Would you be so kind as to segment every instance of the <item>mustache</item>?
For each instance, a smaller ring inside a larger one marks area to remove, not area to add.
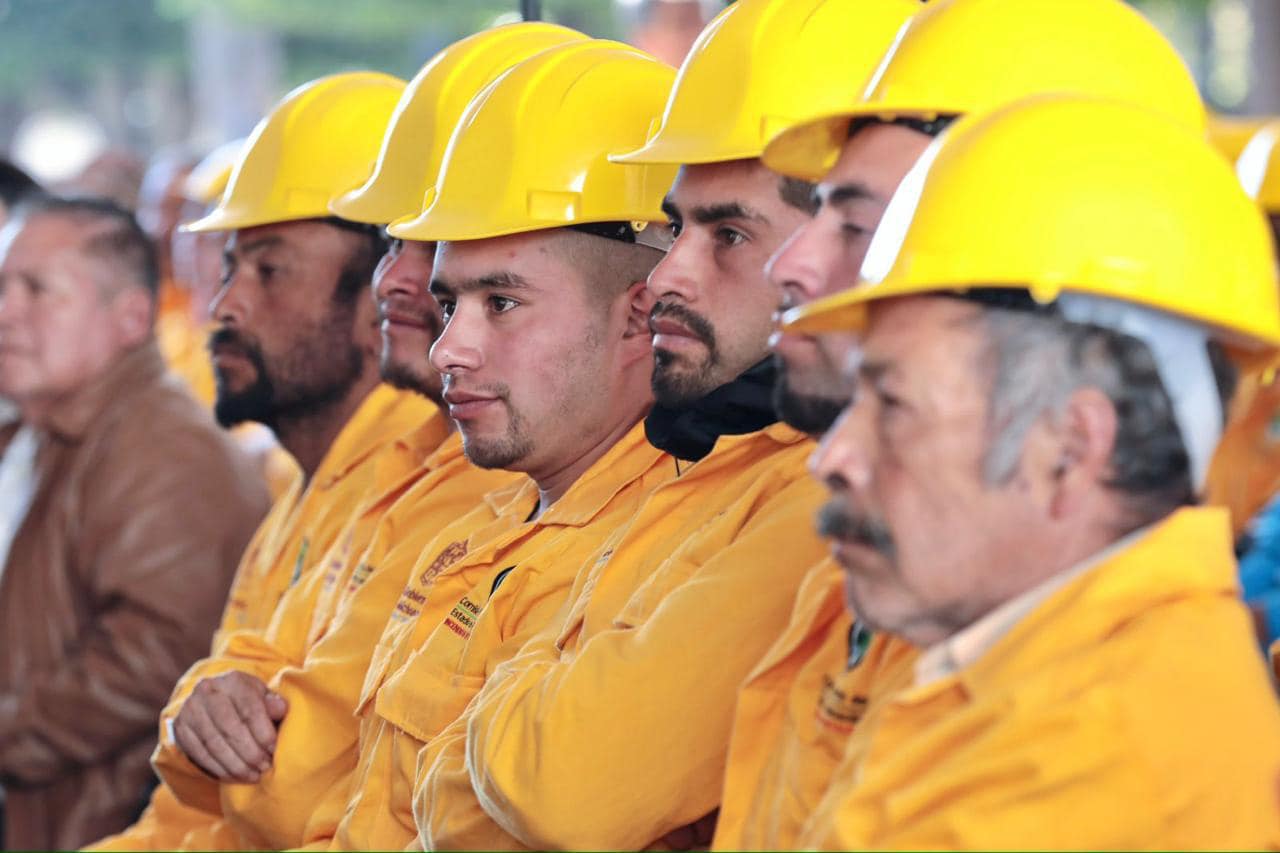
[[[211,353],[218,347],[230,347],[238,350],[247,357],[256,362],[261,360],[261,349],[256,343],[233,328],[221,327],[211,332],[206,343],[206,349]]]
[[[817,528],[820,535],[848,544],[859,545],[871,548],[892,561],[896,555],[896,545],[888,528],[883,522],[866,513],[855,512],[842,498],[832,498],[820,509],[817,518]]]
[[[443,324],[437,312],[428,308],[424,308],[409,299],[400,299],[392,296],[377,302],[377,312],[379,322],[387,321],[389,312],[394,312],[409,318],[424,325],[433,339],[438,338],[443,328]]]
[[[712,351],[716,350],[715,341],[715,332],[709,321],[701,315],[678,303],[657,301],[651,310],[649,317],[652,333],[652,324],[660,318],[667,318],[672,319],[687,327],[694,336],[700,340]]]
[[[453,391],[481,396],[491,396],[506,402],[510,397],[510,386],[504,383],[491,383],[482,385],[462,387],[451,374],[442,374],[442,393]]]

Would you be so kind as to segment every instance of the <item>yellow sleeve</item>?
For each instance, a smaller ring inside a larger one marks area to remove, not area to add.
[[[663,566],[682,579],[663,596],[635,596],[654,603],[651,614],[624,609],[610,628],[586,640],[575,658],[533,662],[473,707],[467,732],[467,758],[472,784],[489,816],[522,843],[533,848],[637,849],[708,814],[718,804],[736,694],[741,682],[785,626],[800,579],[824,549],[812,530],[812,517],[821,497],[817,485],[803,477],[775,494],[727,544],[723,531],[703,530]],[[450,839],[444,846],[471,846],[468,839]]]
[[[215,654],[194,664],[177,684],[168,704],[161,714],[159,743],[152,760],[153,766],[164,783],[170,786],[178,799],[192,807],[218,815],[223,814],[220,802],[220,784],[189,761],[169,735],[170,722],[176,718],[199,681],[233,671],[239,671],[254,676],[270,686],[283,669],[301,662],[316,600],[324,581],[323,568],[329,564],[331,553],[302,575],[302,580],[287,590],[265,631],[247,629],[224,634]],[[227,786],[252,790],[254,786]]]
[[[405,583],[404,572],[376,570],[343,605],[339,618],[310,650],[304,664],[282,668],[269,685],[289,702],[289,711],[281,725],[272,769],[255,785],[226,786],[222,793],[225,811],[236,816],[236,823],[251,827],[259,837],[244,833],[254,845],[276,850],[300,844],[312,833],[326,834],[326,827],[314,823],[322,811],[315,805],[333,791],[347,791],[355,768],[359,733],[355,709],[374,646]]]

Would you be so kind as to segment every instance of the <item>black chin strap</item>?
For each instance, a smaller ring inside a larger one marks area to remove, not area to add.
[[[702,459],[711,452],[720,436],[745,434],[760,430],[777,422],[772,397],[776,374],[776,366],[773,357],[767,357],[731,382],[719,387],[700,399],[678,408],[669,408],[656,403],[645,421],[646,436],[652,445],[682,460],[695,461]]]

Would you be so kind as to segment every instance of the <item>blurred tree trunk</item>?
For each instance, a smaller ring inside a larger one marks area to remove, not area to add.
[[[216,4],[204,4],[189,22],[193,119],[192,139],[197,145],[208,147],[246,134],[282,95],[283,50],[278,32],[263,27],[252,29],[237,23]]]
[[[1246,106],[1248,113],[1280,115],[1280,3],[1275,0],[1249,0],[1253,26],[1253,36],[1251,45],[1253,78]]]

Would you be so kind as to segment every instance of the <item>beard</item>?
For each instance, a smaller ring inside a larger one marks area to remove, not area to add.
[[[820,436],[828,431],[848,404],[849,400],[840,400],[799,393],[791,388],[787,376],[787,370],[784,360],[775,356],[778,369],[778,378],[773,391],[774,408],[781,420],[795,429],[811,436]]]
[[[390,359],[384,351],[380,361],[380,375],[383,381],[395,388],[416,393],[439,404],[441,403],[441,380],[439,374],[428,366],[417,366],[406,364]]]
[[[663,317],[674,319],[686,327],[692,335],[706,346],[708,355],[699,363],[693,363],[688,358],[660,349],[654,349],[655,362],[651,383],[655,399],[666,407],[679,407],[705,396],[721,384],[715,380],[715,373],[721,359],[713,327],[704,317],[679,304],[659,301],[652,307],[650,321]]]
[[[484,438],[468,436],[465,427],[460,427],[463,439],[464,452],[470,462],[479,468],[516,470],[514,466],[532,453],[535,448],[534,441],[528,432],[526,420],[509,404],[509,389],[504,386],[495,386],[484,391],[496,393],[508,413],[508,426],[504,435]]]
[[[849,544],[865,546],[878,552],[892,565],[896,559],[896,545],[890,531],[885,523],[869,514],[854,511],[843,498],[835,497],[828,501],[818,512],[817,529],[821,536]]]
[[[296,420],[328,409],[345,398],[364,371],[364,353],[351,339],[355,311],[348,306],[336,304],[329,315],[297,338],[284,355],[269,362],[259,341],[235,329],[221,327],[210,336],[209,347],[234,347],[254,368],[254,380],[241,389],[231,389],[226,378],[215,370],[216,390],[214,413],[216,419],[224,428],[247,422],[258,422],[274,430],[282,420]]]

